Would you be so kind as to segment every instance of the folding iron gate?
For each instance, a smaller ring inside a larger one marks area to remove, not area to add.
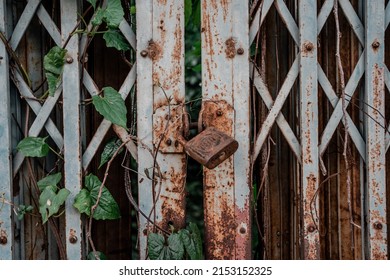
[[[385,32],[390,21],[390,6],[384,0],[358,1],[339,0],[338,5],[360,44],[358,61],[342,91],[331,83],[321,64],[319,37],[335,7],[334,0],[316,1],[305,0],[297,1],[270,0],[256,1],[228,0],[201,0],[202,80],[202,105],[198,124],[202,130],[211,126],[233,137],[239,144],[238,151],[214,169],[203,168],[204,184],[204,224],[205,256],[209,259],[252,259],[253,187],[252,174],[262,173],[258,169],[252,170],[258,156],[262,154],[276,123],[296,161],[295,169],[284,171],[292,173],[295,202],[291,216],[293,225],[288,234],[294,258],[321,259],[321,220],[314,212],[320,211],[318,192],[328,179],[322,159],[341,122],[359,154],[360,181],[361,220],[357,222],[351,217],[345,222],[352,231],[359,228],[364,259],[388,259],[386,154],[390,141],[385,115],[385,88],[390,89],[389,72],[385,64]],[[181,140],[186,126],[184,25],[185,7],[183,0],[136,0],[136,32],[125,18],[120,21],[119,30],[136,54],[136,59],[118,92],[125,101],[136,83],[137,135],[132,137],[127,130],[104,119],[86,144],[85,127],[84,91],[92,97],[101,93],[85,65],[83,53],[89,43],[87,34],[73,34],[81,23],[81,0],[58,0],[58,13],[49,14],[42,0],[28,0],[16,20],[14,16],[15,2],[7,0],[0,0],[0,30],[4,38],[0,43],[0,199],[0,259],[23,258],[23,242],[14,240],[23,225],[17,222],[13,207],[21,198],[14,197],[15,176],[23,174],[24,155],[14,149],[21,138],[11,116],[25,119],[17,104],[25,101],[36,116],[27,129],[29,137],[37,137],[45,130],[59,151],[63,151],[65,187],[70,193],[65,202],[65,216],[59,237],[66,243],[64,250],[67,259],[84,259],[89,236],[85,228],[88,223],[72,205],[83,184],[83,179],[104,138],[111,128],[126,145],[127,150],[138,163],[138,209],[150,216],[139,215],[138,230],[140,258],[147,258],[147,236],[157,227],[166,231],[186,227],[186,156]],[[27,71],[36,87],[42,80],[42,60],[18,46],[35,16],[56,45],[67,50],[61,86],[42,103],[15,64],[15,55],[26,52]],[[291,40],[289,70],[277,91],[267,84],[265,75],[257,64],[257,53],[264,54],[258,49],[261,33],[271,10],[282,20]],[[347,108],[357,91],[361,96],[362,115],[357,121],[349,115]],[[260,124],[258,133],[254,133],[257,122],[252,105],[256,102],[266,105],[266,113]],[[319,92],[325,96],[333,109],[324,121],[320,115]],[[293,119],[284,115],[283,108],[287,100],[295,108]],[[259,226],[265,235],[261,242],[267,243],[272,221],[265,221],[265,226]],[[262,194],[260,204],[267,205],[267,195]],[[251,79],[258,95],[251,96]],[[86,22],[87,31],[94,25]],[[49,227],[56,227],[49,218]],[[62,113],[57,107],[61,100]],[[341,182],[345,189],[351,185]]]

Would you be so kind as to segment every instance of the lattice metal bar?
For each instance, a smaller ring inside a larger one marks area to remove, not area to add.
[[[28,132],[28,136],[37,137],[43,128],[45,126],[47,131],[60,150],[63,148],[63,139],[61,134],[58,130],[53,121],[49,118],[51,113],[57,102],[60,96],[62,91],[62,87],[58,88],[53,97],[48,97],[46,101],[42,107],[37,100],[33,100],[34,96],[28,86],[23,80],[20,74],[15,71],[14,73],[17,87],[22,96],[24,96],[36,115],[36,117]],[[15,177],[20,168],[25,158],[25,156],[19,151],[15,156],[13,162],[13,173]]]
[[[333,105],[337,100],[337,104],[324,130],[321,138],[320,147],[320,153],[323,154],[329,143],[340,122],[343,118],[343,113],[342,102],[341,98],[339,99],[336,95],[331,93],[329,99],[332,104]],[[346,97],[345,102],[346,106],[348,106],[352,99],[354,93],[363,75],[365,70],[364,63],[364,52],[363,52],[345,88]],[[365,154],[365,150],[361,145],[358,135],[352,134],[352,130],[349,132],[357,142],[353,141],[358,148],[361,155]],[[348,124],[353,124],[353,122],[348,122]],[[322,78],[325,76],[321,75],[319,76]],[[324,82],[323,78],[320,82]],[[365,155],[361,158],[365,159]],[[324,90],[327,88],[325,86]],[[327,94],[330,92],[326,92]]]
[[[87,148],[83,155],[83,169],[86,170],[95,155],[105,136],[109,130],[112,124],[109,120],[104,119],[98,127]],[[130,93],[131,89],[134,85],[136,77],[136,65],[134,65],[120,88],[119,92],[124,100],[126,100],[129,93]],[[99,90],[92,79],[88,72],[84,68],[83,81],[85,86],[92,97],[98,94]]]
[[[365,86],[365,110],[368,116],[365,116],[366,142],[366,149],[367,157],[366,161],[367,171],[366,191],[367,195],[367,230],[368,238],[367,258],[372,259],[387,259],[388,255],[387,234],[386,205],[386,160],[385,137],[385,81],[384,46],[385,7],[384,0],[372,0],[365,2],[366,44],[365,63],[366,67]]]
[[[282,112],[276,117],[276,122],[290,147],[295,155],[298,161],[301,162],[302,153],[300,143],[284,116]],[[251,66],[250,73],[254,73],[253,81],[255,85],[257,90],[263,101],[269,110],[273,107],[274,102],[268,88],[262,79],[257,69],[253,70],[253,63]],[[258,156],[258,153],[254,153],[253,157],[254,161]]]
[[[385,31],[388,27],[390,22],[390,4],[388,3],[386,7],[385,14]]]
[[[12,203],[13,199],[12,167],[11,154],[12,156],[11,119],[10,89],[9,72],[9,60],[6,48],[2,41],[0,39],[0,103],[2,107],[0,111],[0,179],[0,234],[0,240],[2,241],[0,247],[0,260],[11,260],[13,256],[14,228],[12,217],[13,215],[12,206],[4,202],[3,199]],[[7,9],[6,0],[0,0],[0,31],[6,36],[9,27],[6,23],[7,13]]]
[[[73,63],[69,63],[64,66],[63,75],[63,92],[64,146],[64,169],[65,187],[71,192],[65,204],[65,215],[66,223],[65,227],[66,233],[66,247],[68,259],[83,259],[82,244],[82,230],[80,213],[73,207],[74,197],[78,194],[82,187],[82,164],[81,160],[82,156],[81,152],[80,99],[81,88],[80,82],[79,45],[79,39],[77,35],[71,38],[67,46],[67,56],[73,60]],[[61,0],[61,22],[62,40],[63,44],[67,40],[77,23],[78,14],[79,8],[76,0]],[[71,243],[70,240],[75,241]]]
[[[274,1],[275,0],[264,0],[263,4],[262,9],[258,9],[252,22],[250,27],[249,38],[250,45],[252,44],[256,37],[260,29],[260,28],[264,21]],[[261,19],[260,21],[260,17],[261,15]]]
[[[334,1],[335,0],[326,0],[322,6],[319,15],[318,13],[317,25],[318,31],[317,29],[317,34],[321,34],[320,33],[326,22],[329,16],[333,9]]]
[[[60,32],[57,26],[52,19],[42,4],[38,6],[36,13],[39,19],[49,34],[56,44],[57,46],[61,46],[61,37]]]
[[[17,24],[14,29],[11,39],[9,41],[11,48],[15,50],[19,44],[27,28],[36,12],[37,9],[41,2],[41,0],[29,0]]]
[[[366,159],[365,142],[363,138],[355,124],[351,118],[349,114],[346,115],[349,130],[348,132],[350,135],[352,140],[355,144],[358,151],[364,162]],[[318,65],[318,76],[319,82],[321,86],[328,98],[334,109],[340,101],[338,97],[334,91],[333,88],[320,65]],[[323,134],[321,138],[321,143],[319,147],[320,155],[323,155],[325,151],[330,140],[330,138],[326,140]],[[342,121],[344,125],[344,118],[342,118]]]
[[[152,38],[153,16],[152,17],[153,7],[153,0],[136,0],[137,11],[136,15],[137,25],[137,80],[137,132],[139,141],[138,150],[138,155],[140,159],[138,166],[139,176],[138,182],[139,194],[139,207],[147,214],[149,214],[153,206],[152,181],[145,175],[145,170],[152,171],[153,165],[153,158],[150,151],[153,151],[153,135],[152,131],[153,123],[153,97],[152,60],[141,56],[141,51],[146,50],[149,46],[149,42]],[[139,216],[139,247],[141,259],[146,259],[147,235],[149,223],[143,216]]]
[[[119,26],[119,30],[120,29],[122,33],[130,44],[133,49],[135,50],[136,48],[136,37],[131,27],[125,19],[123,19]]]
[[[390,73],[386,65],[385,66],[385,84],[388,90],[390,91]],[[386,151],[388,151],[390,146],[390,123],[386,128]],[[389,8],[389,5],[388,6]]]
[[[365,46],[364,33],[364,27],[360,19],[356,13],[354,8],[349,0],[339,0],[340,7],[341,7],[344,12],[345,16],[349,22],[351,26],[352,29],[356,35],[359,41],[363,47]]]
[[[275,2],[275,6],[278,11],[281,18],[285,24],[296,45],[298,46],[299,44],[299,32],[298,27],[288,8],[283,0],[276,0]]]
[[[299,72],[299,65],[298,58],[296,58],[288,73],[282,86],[266,118],[263,123],[256,141],[254,151],[254,155],[256,159],[264,143],[268,136],[268,135],[274,124],[276,119],[280,113],[283,106],[298,76]]]
[[[249,42],[249,28],[248,24],[249,18],[249,14],[248,1],[237,0],[233,0],[231,7],[233,11],[233,37],[236,38],[240,45],[245,51],[244,55],[235,57],[235,61],[233,69],[234,84],[233,85],[233,95],[235,111],[235,138],[239,143],[239,147],[234,156],[235,198],[235,219],[237,224],[235,245],[236,249],[235,254],[237,259],[251,259],[251,206],[251,171],[250,138],[250,130],[248,125],[251,121],[250,117],[250,113],[249,58],[250,49]]]
[[[302,201],[301,201],[303,220],[302,239],[302,245],[304,249],[304,253],[303,257],[306,259],[320,259],[320,249],[318,223],[318,219],[312,216],[312,205],[318,210],[318,202],[313,200],[319,184],[318,135],[318,96],[317,61],[317,2],[309,0],[300,0],[299,5],[300,52],[300,121],[301,135],[302,155],[302,176],[301,180],[302,186]]]

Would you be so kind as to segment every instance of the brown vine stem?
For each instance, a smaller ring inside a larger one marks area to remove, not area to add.
[[[343,155],[346,167],[347,175],[346,185],[347,187],[347,199],[350,222],[351,248],[353,252],[354,248],[354,236],[353,225],[356,225],[353,221],[352,205],[351,198],[351,172],[350,163],[348,157],[348,140],[349,136],[348,133],[349,129],[347,117],[346,99],[345,86],[345,75],[343,70],[343,66],[340,53],[340,42],[342,35],[340,31],[340,27],[338,13],[338,1],[334,1],[334,11],[336,30],[336,60],[339,73],[340,80],[341,94],[342,107],[343,111],[343,117],[345,130],[344,139],[344,144]]]

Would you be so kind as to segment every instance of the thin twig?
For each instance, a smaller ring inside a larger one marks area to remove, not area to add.
[[[353,222],[353,218],[351,196],[351,172],[348,154],[348,143],[349,133],[348,135],[349,128],[347,115],[345,87],[345,77],[341,58],[340,49],[341,32],[340,31],[338,12],[338,1],[334,1],[334,11],[336,30],[336,59],[339,72],[340,79],[341,95],[343,114],[344,125],[345,129],[344,140],[344,144],[343,155],[346,167],[347,175],[346,173],[347,179],[346,178],[347,192],[347,200],[348,206],[349,216],[351,223],[351,232],[350,230],[351,238],[351,249],[354,250],[354,232],[352,226]]]

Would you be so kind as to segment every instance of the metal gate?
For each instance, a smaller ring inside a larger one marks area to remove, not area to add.
[[[206,259],[238,259],[265,258],[319,259],[323,258],[388,259],[388,194],[386,153],[390,143],[385,93],[390,87],[385,48],[385,35],[390,19],[390,7],[385,0],[359,1],[260,0],[254,1],[230,0],[201,0],[201,39],[202,95],[198,123],[199,131],[213,127],[233,137],[239,144],[238,151],[214,169],[203,168],[204,250]],[[131,201],[133,209],[138,213],[138,247],[141,260],[148,258],[148,237],[151,232],[168,232],[186,227],[186,186],[187,158],[181,139],[188,125],[185,73],[185,18],[187,5],[198,1],[168,0],[122,1],[122,6],[128,9],[118,21],[117,32],[130,47],[116,53],[117,57],[129,55],[133,60],[121,74],[125,76],[117,90],[133,115],[128,129],[106,119],[87,117],[97,113],[88,103],[105,89],[95,81],[100,69],[91,70],[87,55],[88,49],[97,39],[90,35],[100,10],[113,5],[117,8],[121,1],[35,0],[23,1],[0,0],[0,29],[2,37],[0,44],[0,179],[0,259],[37,258],[84,259],[90,250],[96,250],[91,240],[92,222],[73,207],[75,199],[85,184],[85,175],[90,173],[107,134],[116,134],[137,164],[137,175],[119,188],[131,196],[131,184],[137,185],[138,201]],[[49,218],[47,225],[31,220],[18,221],[18,205],[33,203],[40,191],[33,177],[54,169],[62,171],[64,187],[70,192],[65,201],[64,216]],[[43,57],[47,50],[46,43],[67,49],[60,84],[51,97],[40,98],[46,88]],[[22,138],[45,136],[60,154],[41,161],[27,158],[15,148]],[[35,255],[34,248],[44,246],[46,253]],[[101,172],[100,180],[105,183],[109,175]],[[96,62],[102,53],[94,53]]]

